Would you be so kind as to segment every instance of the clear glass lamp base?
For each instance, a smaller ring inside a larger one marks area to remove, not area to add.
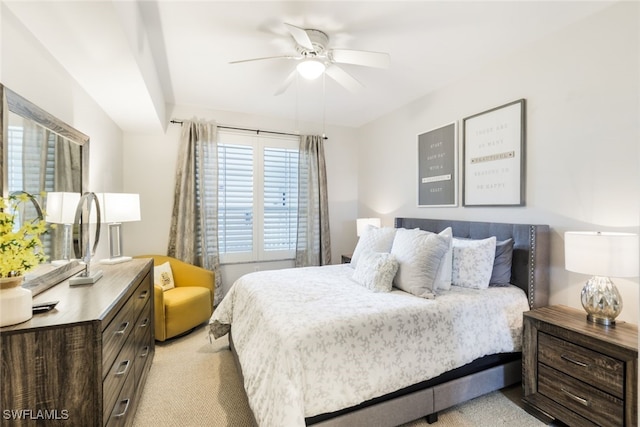
[[[604,325],[615,325],[615,318],[619,315],[622,310],[623,305],[621,296],[614,284],[608,277],[597,276],[593,276],[584,286],[581,293],[581,299],[582,305],[587,313],[587,320],[596,323]]]

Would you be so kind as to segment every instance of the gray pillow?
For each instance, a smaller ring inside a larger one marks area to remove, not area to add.
[[[498,241],[496,244],[496,250],[494,264],[489,286],[504,286],[511,283],[511,274],[514,240],[511,238],[503,241]]]

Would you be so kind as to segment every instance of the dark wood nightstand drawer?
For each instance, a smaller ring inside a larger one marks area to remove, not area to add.
[[[576,378],[588,383],[597,388],[614,395],[619,398],[624,399],[624,363],[618,360],[586,348],[541,332],[538,338],[538,361]]]
[[[623,401],[607,393],[540,363],[538,369],[538,388],[539,392],[572,411],[601,426],[624,426],[624,408]]]

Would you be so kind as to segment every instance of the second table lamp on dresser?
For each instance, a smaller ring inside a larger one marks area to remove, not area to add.
[[[615,325],[615,320],[622,310],[623,306],[622,299],[618,290],[609,277],[638,277],[639,263],[639,239],[637,234],[629,233],[601,232],[565,232],[565,269],[571,271],[591,275],[581,292],[581,303],[587,313],[587,320],[602,325]]]

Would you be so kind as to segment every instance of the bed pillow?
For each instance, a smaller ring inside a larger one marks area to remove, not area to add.
[[[154,284],[159,286],[165,291],[175,288],[175,284],[170,264],[168,261],[158,266],[154,267]]]
[[[461,239],[453,237],[453,255],[452,284],[463,287],[481,289],[486,289],[489,285],[490,279],[492,274],[496,248],[496,237],[477,240]]]
[[[496,242],[496,250],[492,273],[489,285],[492,286],[505,286],[511,283],[511,278],[512,260],[513,254],[514,240],[510,238],[506,240]]]
[[[391,251],[398,261],[398,271],[393,282],[397,288],[417,296],[431,299],[435,298],[435,284],[439,267],[448,247],[447,237],[417,229],[410,230],[399,228],[396,232]]]
[[[388,292],[391,290],[394,278],[398,269],[398,263],[396,257],[389,253],[368,252],[362,254],[356,267],[353,275],[353,279],[364,287],[374,292]]]
[[[446,229],[439,233],[439,235],[445,237],[448,242],[448,248],[440,263],[436,279],[435,289],[450,290],[452,279],[453,248],[453,241],[452,228],[448,226]]]
[[[369,252],[389,253],[391,249],[395,235],[397,229],[390,227],[384,227],[380,228],[368,225],[359,239],[351,259],[350,265],[355,269],[362,254]]]

